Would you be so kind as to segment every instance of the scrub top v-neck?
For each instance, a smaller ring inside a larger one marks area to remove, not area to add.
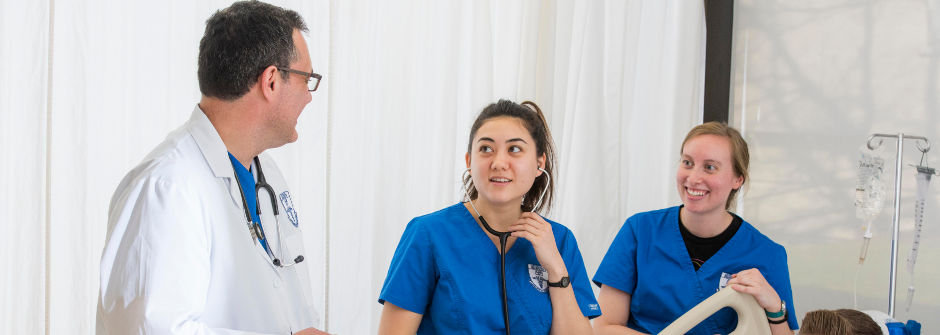
[[[733,237],[729,240],[697,270],[691,260],[678,224],[680,206],[633,215],[624,223],[601,262],[593,279],[596,284],[610,286],[631,295],[630,314],[627,325],[631,329],[655,335],[687,311],[712,295],[725,286],[731,275],[750,268],[757,268],[785,302],[790,316],[788,321],[791,329],[797,329],[796,310],[793,302],[785,249],[761,233],[747,222],[743,221]],[[727,333],[733,330],[737,323],[737,315],[729,308],[723,308],[691,330],[688,334],[706,334]]]
[[[499,284],[499,252],[492,241],[461,202],[436,212],[415,218],[407,225],[392,260],[379,299],[380,303],[388,302],[405,309],[423,315],[417,334],[480,334],[504,332]],[[530,241],[520,237],[506,252],[506,284],[509,310],[510,328],[514,334],[547,334],[551,328],[552,310],[544,271],[539,264]],[[601,314],[593,293],[576,240],[570,230],[558,223],[546,220],[551,224],[558,249],[566,265],[578,305],[583,315],[592,318]]]

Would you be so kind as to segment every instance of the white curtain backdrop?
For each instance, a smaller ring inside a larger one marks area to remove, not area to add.
[[[394,249],[408,219],[458,202],[469,128],[479,110],[500,98],[537,101],[546,113],[558,148],[558,203],[548,216],[570,227],[578,238],[590,275],[594,272],[615,232],[630,213],[677,204],[673,178],[678,144],[690,126],[701,121],[704,22],[702,3],[674,0],[598,1],[285,1],[274,3],[300,12],[310,27],[307,37],[314,69],[325,77],[299,121],[300,141],[272,151],[297,195],[314,289],[324,328],[335,334],[364,334],[376,331],[381,306],[375,301]],[[2,162],[0,283],[0,334],[93,333],[99,259],[105,236],[107,205],[120,178],[187,117],[200,96],[196,79],[196,54],[205,19],[230,1],[127,2],[90,0],[80,2],[0,0],[0,148],[7,159]]]
[[[575,231],[591,275],[624,218],[635,211],[666,206],[674,198],[673,179],[677,143],[700,114],[703,12],[702,8],[674,1],[445,2],[425,1],[403,6],[399,3],[333,2],[329,87],[334,92],[330,95],[329,216],[329,330],[344,333],[366,333],[376,327],[381,308],[376,299],[401,232],[411,218],[457,202],[462,194],[458,180],[465,167],[464,155],[473,118],[487,104],[499,98],[536,100],[546,111],[559,149],[559,202],[551,216]]]
[[[46,292],[46,220],[48,208],[46,182],[48,176],[45,167],[47,160],[47,91],[49,33],[49,10],[47,1],[21,3],[3,0],[0,4],[0,153],[6,156],[0,169],[0,271],[0,300],[0,334],[38,334],[43,332]]]

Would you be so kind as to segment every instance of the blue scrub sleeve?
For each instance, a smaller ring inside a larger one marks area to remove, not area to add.
[[[591,319],[601,315],[601,311],[593,292],[577,242],[573,234],[569,231],[564,237],[562,254],[564,262],[568,268],[569,276],[575,295],[577,303],[583,315]]]
[[[634,229],[633,220],[633,216],[623,224],[617,235],[612,242],[599,267],[593,278],[594,283],[599,286],[604,285],[612,287],[632,295],[636,287],[637,280],[636,263],[636,253],[637,241]]]
[[[383,304],[387,301],[401,308],[420,314],[424,314],[432,296],[437,276],[428,233],[426,226],[418,223],[413,219],[407,226],[398,245],[390,265],[378,302]]]
[[[793,300],[786,251],[783,247],[780,247],[781,253],[782,263],[778,266],[772,267],[773,274],[767,277],[768,282],[775,290],[781,298],[786,302],[788,313],[788,324],[791,330],[796,330],[799,328],[797,318],[798,315]]]

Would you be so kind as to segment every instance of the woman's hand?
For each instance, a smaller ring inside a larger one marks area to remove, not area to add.
[[[732,275],[732,279],[728,281],[728,285],[732,287],[736,291],[749,294],[753,296],[762,308],[771,313],[780,311],[781,307],[781,299],[777,293],[760,272],[755,267]]]
[[[557,281],[568,274],[567,270],[558,250],[551,225],[538,214],[531,212],[523,212],[518,220],[509,227],[512,236],[524,238],[532,244],[537,258],[542,267],[548,272],[549,277],[549,281]]]

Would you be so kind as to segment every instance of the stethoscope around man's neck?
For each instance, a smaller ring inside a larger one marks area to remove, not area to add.
[[[256,196],[256,213],[260,221],[254,222],[248,208],[247,200],[239,178],[236,173],[235,179],[238,186],[249,231],[255,244],[262,240],[267,246],[265,251],[276,267],[288,267],[304,261],[303,255],[299,255],[289,264],[285,264],[277,257],[273,254],[273,246],[270,245],[261,226],[261,214],[260,201],[258,197],[260,190],[264,189],[268,194],[275,219],[275,224],[278,240],[277,242],[279,251],[283,252],[280,225],[277,221],[279,213],[277,204],[275,198],[273,188],[267,183],[263,173],[259,158],[256,156],[253,160],[257,169],[257,183],[255,184]]]
[[[493,229],[475,207],[469,193],[469,188],[465,190],[469,204],[474,211],[485,230],[499,239],[500,247],[500,291],[502,303],[503,320],[505,325],[505,334],[510,335],[509,319],[507,297],[505,273],[505,258],[507,241],[509,236],[511,236],[511,232],[503,232]],[[539,207],[551,183],[551,179],[547,171],[540,167],[538,169],[548,179],[542,192],[538,200],[532,208],[533,211]],[[463,174],[471,172],[468,167]]]

